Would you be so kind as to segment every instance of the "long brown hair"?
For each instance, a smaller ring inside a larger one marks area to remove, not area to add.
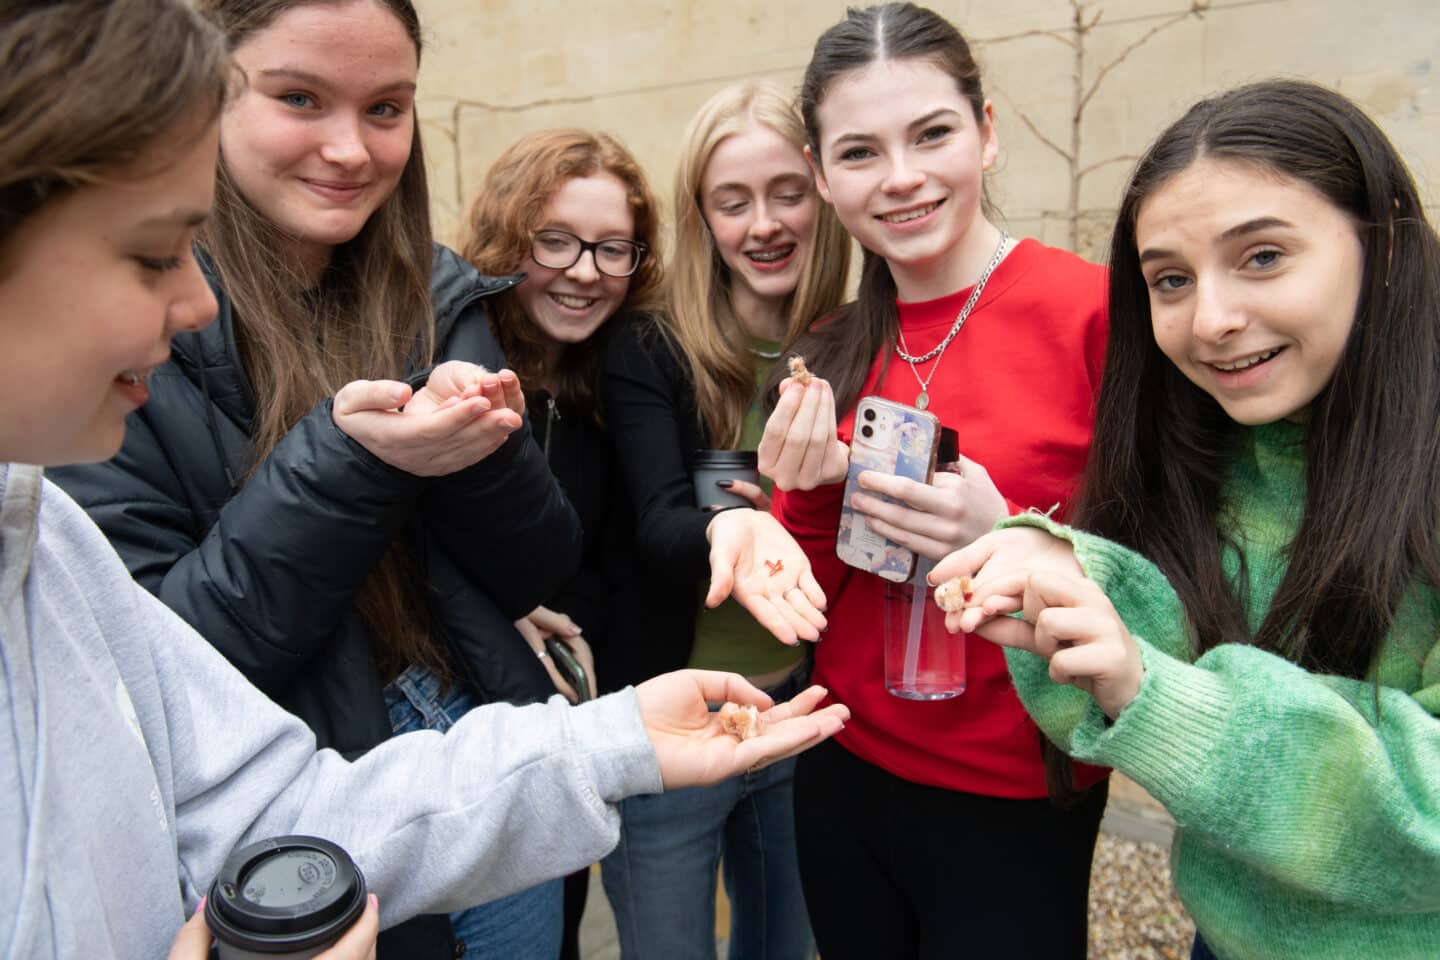
[[[6,3],[0,11],[0,161],[0,247],[21,223],[73,189],[139,173],[133,168],[160,139],[179,133],[197,136],[210,128],[221,110],[232,75],[223,37],[179,0],[58,0],[42,4]]]
[[[979,125],[987,123],[980,70],[964,37],[954,25],[934,11],[908,3],[889,3],[872,7],[847,9],[846,19],[828,29],[817,40],[800,88],[799,105],[815,163],[821,159],[818,111],[834,81],[880,60],[924,60],[952,76],[961,95],[969,102]],[[864,249],[857,298],[795,342],[793,351],[806,357],[809,367],[832,384],[838,411],[847,411],[856,401],[873,361],[883,350],[888,354],[898,329],[897,288],[886,261],[875,253]],[[773,400],[774,389],[786,371],[778,365],[767,392]],[[987,197],[982,202],[987,215],[991,208]]]
[[[1363,678],[1374,664],[1404,592],[1419,572],[1431,585],[1440,583],[1440,378],[1440,246],[1405,164],[1376,124],[1344,96],[1308,82],[1272,81],[1242,87],[1197,104],[1158,138],[1138,164],[1118,214],[1111,247],[1110,335],[1091,457],[1075,523],[1145,554],[1163,570],[1184,604],[1198,654],[1223,643],[1247,643],[1275,652],[1316,672]],[[1140,208],[1160,187],[1202,157],[1238,162],[1310,186],[1353,220],[1364,248],[1360,294],[1352,330],[1334,375],[1309,406],[1305,432],[1307,484],[1303,517],[1289,550],[1289,566],[1261,626],[1251,635],[1243,595],[1237,596],[1222,568],[1221,494],[1241,430],[1209,395],[1188,381],[1160,351],[1152,334],[1148,289],[1140,268],[1134,227]]]
[[[654,307],[664,268],[658,247],[659,209],[641,166],[619,141],[606,134],[577,129],[553,129],[530,133],[509,146],[492,164],[471,206],[461,253],[485,275],[523,272],[530,260],[533,236],[553,195],[570,179],[609,172],[623,184],[634,223],[634,239],[648,249],[629,285],[619,312]],[[592,412],[598,420],[598,405],[594,401],[598,376],[598,353],[593,335],[582,343],[564,345],[557,364],[546,363],[553,342],[522,310],[512,290],[492,300],[497,333],[509,364],[524,383],[550,384],[555,397]]]
[[[790,142],[800,154],[807,142],[804,128],[790,100],[774,84],[749,82],[724,88],[704,103],[688,126],[681,149],[674,185],[675,253],[667,279],[666,310],[661,316],[688,362],[695,389],[697,407],[712,445],[729,448],[738,445],[745,416],[755,392],[755,374],[748,336],[733,310],[730,288],[731,273],[720,256],[703,213],[699,190],[707,163],[721,142],[753,125],[763,125]],[[792,343],[815,319],[836,309],[843,300],[850,259],[850,239],[830,206],[817,200],[817,215],[797,286],[788,298],[784,344]]]
[[[222,140],[214,214],[199,234],[199,244],[212,259],[221,284],[234,307],[237,345],[258,409],[252,435],[252,470],[315,405],[355,379],[394,379],[431,361],[434,347],[434,321],[430,301],[432,247],[425,168],[417,116],[410,155],[395,189],[352,240],[337,246],[317,288],[312,287],[288,253],[287,237],[238,190],[226,167]],[[405,543],[398,539],[358,592],[355,603],[371,631],[377,663],[388,676],[415,662],[448,677],[447,662],[419,613],[425,609]],[[233,52],[289,9],[308,5],[342,3],[353,0],[200,0],[199,6],[224,32]],[[422,45],[418,15],[409,0],[354,0],[378,3],[397,18],[414,44],[418,61]]]

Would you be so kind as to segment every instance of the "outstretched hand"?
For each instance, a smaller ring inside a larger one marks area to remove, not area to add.
[[[508,404],[517,403],[523,411],[523,398],[516,378],[510,390],[501,376],[486,373],[473,364],[453,362],[438,366],[425,386],[413,393],[408,385],[395,381],[353,381],[338,390],[332,405],[332,418],[337,427],[388,465],[417,476],[444,476],[469,467],[495,452],[522,423],[522,415]]]
[[[731,594],[764,627],[784,643],[794,645],[800,640],[816,641],[827,624],[823,612],[827,600],[811,570],[807,555],[785,528],[772,515],[747,508],[724,510],[708,523],[706,533],[710,544],[711,584],[704,603],[712,609]]]
[[[738,674],[696,670],[681,670],[654,677],[635,688],[642,715],[658,760],[665,789],[717,783],[744,772],[758,769],[814,746],[841,730],[851,714],[841,703],[815,709],[828,693],[823,687],[813,686],[788,701],[774,705],[769,697]],[[742,741],[723,730],[717,715],[709,710],[708,704],[727,701],[759,707],[765,722],[761,735]]]

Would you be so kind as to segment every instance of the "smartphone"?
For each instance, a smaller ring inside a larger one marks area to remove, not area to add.
[[[861,399],[857,406],[836,549],[839,557],[847,564],[896,582],[905,582],[913,575],[916,558],[912,551],[868,530],[865,516],[851,508],[851,497],[858,492],[893,501],[881,494],[862,490],[857,483],[858,473],[873,470],[926,483],[933,479],[941,427],[937,417],[926,411],[874,396]]]
[[[570,646],[557,636],[552,635],[545,638],[544,643],[561,676],[577,694],[580,703],[592,699],[588,676]]]

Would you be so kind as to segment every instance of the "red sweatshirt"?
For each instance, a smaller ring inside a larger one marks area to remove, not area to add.
[[[929,410],[958,432],[961,454],[983,465],[1013,509],[1065,507],[1075,491],[1088,451],[1106,341],[1106,269],[1025,239],[996,268],[970,317],[938,361],[939,367],[929,385]],[[914,782],[991,796],[1034,798],[1047,794],[1038,732],[1014,692],[1001,649],[977,636],[967,637],[968,687],[960,697],[923,703],[897,698],[885,690],[881,612],[883,580],[842,563],[835,552],[842,488],[839,484],[808,491],[775,492],[773,511],[805,549],[829,601],[827,632],[816,648],[815,680],[851,709],[852,718],[836,740],[861,759]],[[937,301],[898,304],[909,353],[922,355],[944,339],[971,290],[965,289]],[[912,371],[892,350],[875,359],[862,392],[913,405],[920,388]],[[855,415],[853,406],[838,424],[839,439],[849,444]],[[1076,765],[1082,788],[1104,776],[1105,771]],[[921,375],[929,375],[937,361],[916,364]]]

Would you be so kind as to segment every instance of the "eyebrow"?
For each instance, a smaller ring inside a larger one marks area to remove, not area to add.
[[[140,223],[140,227],[163,226],[161,227],[180,226],[189,228],[198,227],[204,223],[209,217],[209,210],[183,209],[177,209],[166,213],[147,218]]]
[[[258,75],[267,79],[282,79],[291,80],[322,88],[331,85],[323,76],[295,67],[281,67],[261,70]],[[416,88],[415,82],[407,80],[399,80],[380,87],[373,93],[378,95],[398,91],[414,92]]]
[[[908,124],[906,130],[910,131],[928,124],[944,115],[958,113],[951,107],[940,107],[925,114]],[[866,142],[876,139],[875,134],[851,132],[840,135],[831,144],[832,148],[848,142]]]
[[[1294,229],[1294,223],[1272,216],[1265,216],[1252,219],[1228,228],[1217,236],[1217,242],[1228,242],[1247,235],[1268,229],[1283,228]],[[1142,265],[1148,262],[1173,256],[1173,251],[1159,248],[1148,248],[1140,253],[1139,261]]]
[[[809,174],[796,171],[779,174],[767,180],[765,185],[767,189],[775,186],[793,182],[810,186],[813,182]],[[708,193],[712,195],[729,190],[735,190],[748,191],[749,185],[738,182],[722,182],[712,187]]]

